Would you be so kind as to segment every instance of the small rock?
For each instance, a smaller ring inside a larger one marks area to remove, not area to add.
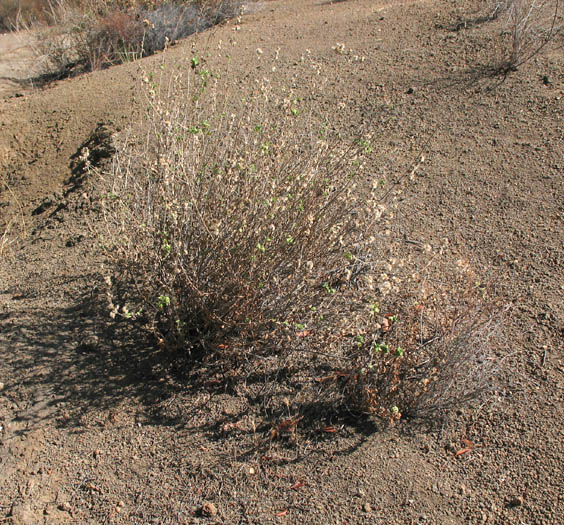
[[[523,505],[524,501],[522,497],[520,496],[516,496],[518,497],[511,498],[509,501],[508,506],[511,507],[518,507]]]
[[[551,84],[551,80],[549,76],[548,75],[544,75],[542,79],[544,85],[549,85]]]
[[[212,517],[213,517],[218,514],[217,513],[217,508],[214,503],[210,502],[206,502],[202,505],[201,510],[202,514]]]
[[[365,504],[364,502],[363,508],[362,506],[364,512],[369,513],[373,512],[372,511],[372,508],[370,504],[371,503],[366,502]]]
[[[2,391],[4,389],[5,385],[3,382],[0,382],[0,391]]]
[[[407,91],[407,94],[413,94],[415,93],[415,89],[413,87],[409,87]]]
[[[71,507],[69,503],[67,502],[63,502],[58,505],[58,509],[64,512],[66,512],[70,513],[71,509]]]

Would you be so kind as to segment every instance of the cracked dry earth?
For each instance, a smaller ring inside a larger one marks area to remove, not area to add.
[[[498,353],[502,364],[498,387],[488,399],[457,411],[432,431],[406,422],[384,431],[371,422],[332,421],[339,432],[311,438],[311,432],[296,444],[272,443],[265,447],[249,423],[261,410],[239,393],[188,388],[161,363],[150,339],[133,325],[111,321],[105,308],[103,259],[91,232],[97,204],[92,186],[78,183],[72,158],[99,127],[119,131],[129,124],[139,64],[128,64],[56,83],[41,90],[16,88],[24,95],[0,101],[0,163],[3,185],[0,197],[0,225],[10,230],[0,263],[0,521],[21,524],[52,523],[312,523],[564,524],[564,269],[564,57],[561,49],[548,49],[502,81],[482,75],[480,65],[491,63],[500,22],[460,25],[459,21],[477,18],[472,4],[452,1],[278,0],[253,4],[243,18],[194,36],[141,63],[144,70],[186,67],[194,45],[213,70],[223,72],[224,90],[238,89],[266,76],[278,88],[293,84],[299,93],[300,79],[312,74],[303,53],[314,58],[325,81],[322,92],[305,99],[346,130],[368,125],[376,131],[377,170],[399,176],[423,153],[426,159],[413,182],[404,190],[390,234],[390,243],[428,264],[419,244],[443,249],[435,265],[466,259],[483,279],[496,274],[498,299],[512,305]],[[466,438],[475,445],[468,453],[456,456]]]

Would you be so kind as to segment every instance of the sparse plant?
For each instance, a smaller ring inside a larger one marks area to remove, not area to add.
[[[270,115],[264,115],[257,98],[249,97],[239,108],[205,104],[216,96],[200,97],[210,76],[191,68],[187,91],[198,95],[179,98],[162,94],[162,86],[144,77],[148,95],[147,136],[130,136],[124,147],[128,158],[117,158],[111,192],[119,196],[110,214],[125,245],[113,246],[127,264],[141,278],[148,309],[153,297],[170,297],[167,317],[159,313],[155,327],[170,341],[191,339],[193,345],[212,349],[224,337],[247,338],[256,333],[276,331],[287,321],[295,326],[305,326],[313,307],[320,310],[336,293],[340,276],[348,262],[343,254],[356,252],[368,243],[369,203],[360,197],[361,181],[357,179],[359,148],[319,141],[314,135],[315,119],[294,124],[299,115],[288,116],[282,107],[269,106]],[[176,334],[176,319],[190,320],[184,334]],[[137,152],[136,140],[143,144]]]
[[[0,256],[4,257],[8,252],[10,246],[14,244],[15,240],[26,235],[27,231],[27,226],[23,209],[21,204],[16,194],[12,191],[10,183],[6,179],[4,175],[0,179],[0,194],[7,192],[10,196],[10,200],[16,205],[17,209],[12,214],[9,220],[7,220],[4,225],[0,225]]]
[[[48,22],[48,14],[45,9],[45,0],[3,0],[0,4],[0,32],[7,31],[17,30],[24,27],[39,23],[39,24]]]

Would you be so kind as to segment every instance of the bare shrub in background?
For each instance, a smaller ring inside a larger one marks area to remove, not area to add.
[[[99,235],[115,271],[109,280],[111,315],[143,319],[165,349],[182,359],[206,364],[221,363],[223,377],[244,384],[244,396],[259,388],[266,408],[276,399],[299,419],[307,405],[335,411],[345,407],[393,422],[405,415],[427,417],[477,398],[490,384],[494,361],[491,340],[499,323],[480,301],[483,292],[459,270],[460,280],[453,283],[462,300],[441,280],[430,292],[430,276],[410,277],[401,260],[391,255],[383,221],[393,218],[383,200],[390,192],[370,175],[372,147],[366,135],[348,141],[293,96],[278,97],[264,84],[229,100],[219,94],[217,79],[193,56],[184,74],[168,77],[144,74],[144,113],[139,123],[123,136],[113,166],[104,179],[104,229]],[[125,295],[112,293],[119,288],[126,291]]]
[[[492,18],[502,17],[505,21],[505,35],[507,43],[505,54],[500,68],[507,72],[516,69],[539,53],[542,49],[562,35],[564,30],[564,18],[559,0],[495,0],[491,8]]]
[[[139,15],[146,19],[148,24],[143,43],[143,55],[149,55],[164,48],[166,44],[221,23],[238,15],[240,11],[240,3],[230,0],[213,1],[209,1],[165,3],[152,10],[145,10]]]

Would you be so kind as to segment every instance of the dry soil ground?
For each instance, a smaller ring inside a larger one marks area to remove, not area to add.
[[[159,362],[149,341],[128,324],[113,322],[104,310],[102,258],[90,231],[95,195],[72,179],[71,158],[101,122],[110,129],[124,129],[130,118],[139,64],[130,64],[65,81],[0,102],[0,167],[4,185],[0,198],[0,226],[11,224],[0,266],[0,521],[18,523],[491,523],[564,524],[564,353],[564,58],[562,50],[547,50],[501,82],[483,73],[495,54],[499,22],[457,25],[462,20],[472,21],[477,13],[467,3],[451,1],[286,0],[258,3],[243,19],[191,38],[141,64],[146,71],[156,70],[164,59],[167,68],[187,67],[193,41],[213,71],[224,71],[225,90],[268,76],[277,87],[292,85],[311,74],[310,56],[327,80],[322,93],[307,101],[331,116],[334,124],[352,129],[368,124],[378,132],[375,142],[381,174],[402,175],[422,153],[427,157],[414,182],[405,189],[389,242],[428,263],[418,246],[445,247],[433,265],[466,258],[484,280],[496,274],[496,295],[512,308],[506,324],[500,387],[485,402],[460,410],[435,431],[405,423],[384,431],[375,425],[328,419],[339,432],[317,435],[311,428],[294,443],[264,441],[266,435],[254,433],[252,421],[261,411],[243,396],[211,388],[191,389]],[[455,457],[465,438],[476,444],[471,451]],[[345,45],[345,54],[334,50],[337,42]]]
[[[17,33],[8,33],[0,34],[0,96],[5,97],[19,93],[22,89],[25,80],[34,76],[36,66],[37,62],[35,58],[31,44],[32,38],[30,33],[22,31]]]

